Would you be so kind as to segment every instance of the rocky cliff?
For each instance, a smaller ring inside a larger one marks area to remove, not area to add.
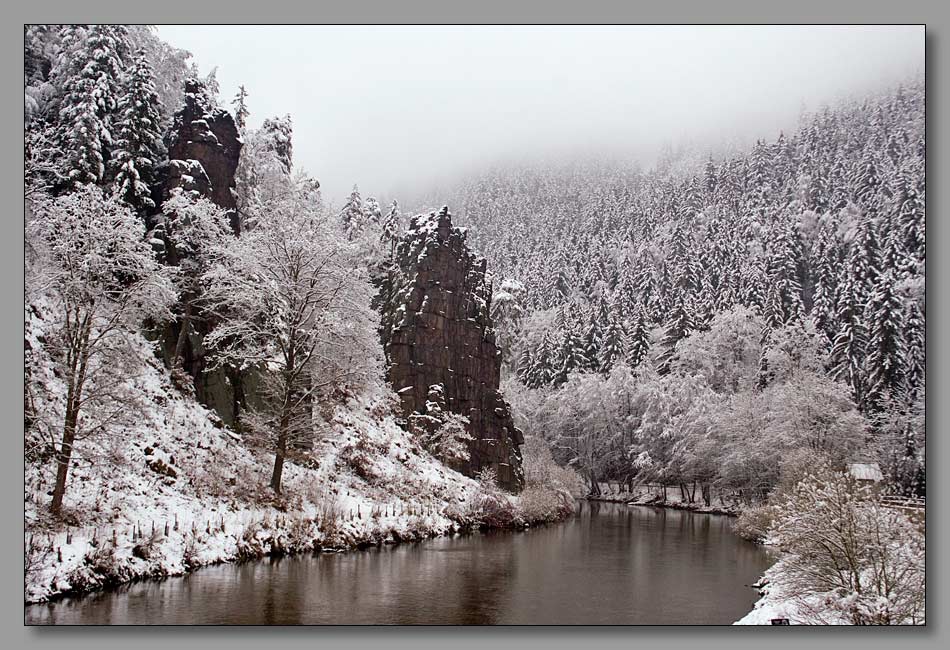
[[[446,207],[440,213],[412,218],[407,235],[397,247],[392,266],[381,290],[382,337],[389,366],[389,378],[400,399],[404,415],[424,414],[431,386],[441,385],[446,409],[469,418],[470,460],[452,466],[470,476],[489,466],[496,471],[499,485],[515,493],[523,487],[523,469],[519,446],[523,443],[522,433],[514,426],[509,407],[499,392],[500,358],[489,313],[492,291],[485,260],[472,253],[467,246],[465,229],[454,227]]]
[[[227,111],[210,107],[206,91],[199,80],[191,79],[185,82],[184,106],[175,114],[172,127],[166,138],[169,162],[161,171],[160,185],[157,189],[159,205],[177,188],[194,191],[228,211],[232,230],[237,234],[240,228],[233,189],[242,146],[233,118]],[[190,320],[182,354],[182,367],[192,379],[196,398],[216,412],[226,424],[233,425],[245,400],[244,389],[253,379],[235,371],[225,370],[206,372],[207,360],[203,341],[212,324],[201,314]],[[162,337],[166,362],[171,362],[182,325],[179,321],[168,326]],[[177,264],[177,255],[170,242],[166,242],[168,263]],[[177,381],[184,382],[187,378],[178,376]]]
[[[233,230],[239,231],[234,192],[236,171],[238,166],[242,144],[233,118],[226,110],[207,107],[200,80],[191,79],[185,82],[184,105],[175,115],[171,131],[166,139],[169,162],[162,189],[166,197],[176,186],[195,190],[229,211]]]

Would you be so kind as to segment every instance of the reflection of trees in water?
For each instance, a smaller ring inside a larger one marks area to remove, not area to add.
[[[761,548],[733,535],[729,519],[674,510],[603,503],[580,504],[578,515],[562,524],[511,533],[436,539],[421,543],[342,554],[324,554],[204,568],[182,579],[141,583],[31,609],[30,623],[173,623],[394,623],[398,624],[467,623],[728,623],[747,612],[756,594],[743,586],[758,578],[770,562]]]

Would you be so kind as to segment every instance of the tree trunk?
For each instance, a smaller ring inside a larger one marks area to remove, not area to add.
[[[287,448],[291,417],[293,394],[290,377],[290,373],[286,373],[282,410],[279,425],[274,467],[270,483],[270,487],[279,495],[281,490],[282,471]],[[294,356],[291,351],[288,367],[292,367]]]
[[[82,400],[82,395],[88,367],[89,354],[88,345],[91,332],[91,319],[85,319],[80,328],[79,338],[70,351],[70,372],[62,440],[59,451],[55,454],[57,463],[57,471],[50,509],[51,513],[58,518],[61,514],[71,457],[77,431]]]
[[[184,308],[184,312],[181,319],[180,330],[176,342],[172,364],[173,368],[181,366],[181,361],[190,326],[192,311],[192,295],[183,296]]]
[[[270,486],[278,496],[281,492],[282,471],[287,447],[287,441],[289,422],[289,406],[285,406],[284,413],[281,418],[275,457],[275,462],[271,479]]]
[[[595,474],[592,470],[590,473],[591,493],[592,496],[600,496],[601,492],[600,487]]]
[[[55,483],[50,509],[51,513],[56,516],[60,516],[64,497],[72,449],[75,438],[78,415],[78,400],[70,399],[68,401],[63,433],[63,437],[60,448],[56,453],[57,471]]]

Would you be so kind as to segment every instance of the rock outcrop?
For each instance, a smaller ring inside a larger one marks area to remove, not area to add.
[[[500,486],[512,492],[520,492],[524,480],[520,447],[524,437],[514,424],[509,407],[499,391],[500,358],[490,317],[492,286],[486,271],[486,261],[472,253],[467,246],[465,229],[454,227],[446,207],[440,213],[412,218],[407,234],[399,244],[388,277],[383,281],[380,296],[381,332],[388,363],[389,378],[399,396],[405,418],[425,413],[431,386],[441,385],[446,409],[469,418],[470,458],[467,462],[453,463],[453,467],[471,477],[488,466],[494,469]]]
[[[236,199],[233,191],[242,145],[233,117],[227,111],[208,107],[207,94],[200,80],[192,79],[185,82],[184,106],[175,114],[171,131],[165,139],[170,162],[161,170],[157,204],[161,204],[177,188],[195,192],[227,210],[232,229],[237,235],[240,229]],[[181,359],[182,367],[191,378],[197,399],[214,410],[226,424],[234,425],[245,400],[244,389],[252,379],[234,370],[219,370],[207,372],[207,351],[202,343],[212,324],[205,317],[190,320]],[[169,325],[162,337],[166,362],[172,361],[182,325],[180,321]],[[177,263],[175,251],[169,251],[169,263]],[[177,377],[176,381],[185,382],[187,377]]]
[[[242,144],[233,117],[224,109],[210,109],[205,106],[203,89],[200,81],[192,79],[185,83],[184,106],[175,114],[173,126],[167,141],[169,164],[163,183],[163,190],[166,197],[176,186],[195,190],[229,212],[232,228],[237,233],[239,229],[234,191],[236,170],[238,166]]]

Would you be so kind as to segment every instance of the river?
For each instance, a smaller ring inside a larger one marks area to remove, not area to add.
[[[321,554],[206,567],[184,577],[138,583],[25,608],[27,624],[721,624],[732,623],[750,610],[758,594],[750,586],[773,561],[766,550],[734,535],[729,517],[641,506],[581,502],[575,516],[566,522],[517,533],[495,533],[439,538],[423,542],[342,554]]]

